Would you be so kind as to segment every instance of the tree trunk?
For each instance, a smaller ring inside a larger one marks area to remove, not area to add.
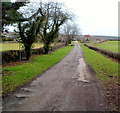
[[[71,44],[71,39],[69,37],[65,42],[65,46],[69,46],[67,45]]]
[[[26,57],[26,61],[30,61],[29,60],[31,56],[31,47],[32,46],[28,45],[26,46],[25,47]]]
[[[44,54],[48,54],[49,50],[49,44],[44,44]]]
[[[65,44],[65,46],[68,46],[68,41],[66,41]]]

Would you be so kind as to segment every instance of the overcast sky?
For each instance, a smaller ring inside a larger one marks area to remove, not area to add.
[[[75,23],[77,23],[81,29],[82,34],[99,35],[117,36],[118,36],[118,3],[120,0],[55,0],[53,1],[58,1],[64,3],[67,7],[68,8],[77,16]],[[44,1],[46,0],[42,0]]]

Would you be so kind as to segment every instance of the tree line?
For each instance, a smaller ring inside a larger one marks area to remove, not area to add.
[[[23,2],[19,2],[18,0],[14,3],[10,2],[2,2],[2,13],[3,11],[2,20],[2,29],[4,32],[4,27],[8,25],[16,24],[17,25],[17,29],[16,31],[19,35],[19,42],[23,44],[25,48],[26,56],[26,58],[27,62],[30,58],[31,54],[31,49],[32,45],[37,39],[38,38],[41,40],[44,45],[44,53],[47,54],[48,54],[51,42],[52,43],[59,35],[59,33],[62,25],[63,28],[62,29],[63,34],[67,35],[66,36],[66,40],[65,43],[66,47],[70,42],[73,37],[77,34],[77,30],[78,30],[76,26],[71,24],[68,24],[68,20],[71,20],[73,15],[71,15],[68,11],[63,8],[63,4],[56,2],[41,2],[36,4],[37,9],[33,8],[35,7],[31,8],[29,1]],[[24,9],[24,7],[20,13],[19,9],[24,6],[29,7],[28,9]],[[26,14],[29,16],[25,16],[25,11],[26,13],[29,9],[29,12],[33,12]]]

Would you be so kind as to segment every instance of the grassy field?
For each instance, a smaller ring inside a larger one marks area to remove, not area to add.
[[[0,51],[14,50],[22,50],[23,48],[22,49],[22,44],[16,43],[3,43],[1,44],[0,42]],[[44,46],[43,45],[42,43],[34,43],[32,46],[33,49],[39,48]],[[54,44],[51,44],[52,47]],[[57,44],[59,44],[58,42]]]
[[[21,65],[10,67],[3,68],[3,72],[7,73],[9,75],[3,76],[2,80],[4,81],[2,81],[3,87],[3,94],[5,94],[5,93],[13,91],[18,87],[25,84],[26,83],[30,81],[37,76],[43,72],[48,69],[52,66],[58,62],[70,52],[74,46],[67,46],[69,47],[65,47],[58,50],[52,53],[51,54],[38,56],[32,59],[32,61],[28,63],[25,63]]]
[[[83,45],[80,46],[82,47],[85,57],[85,58],[87,62],[95,71],[97,75],[97,77],[103,80],[109,80],[109,76],[118,76],[118,63],[114,62],[100,54],[99,54],[96,52],[90,49],[89,49]]]
[[[2,46],[2,48],[0,48],[0,51],[15,50],[20,50],[18,49],[22,50],[23,48],[22,49],[22,44],[16,43],[3,43],[1,44],[0,42],[0,46]],[[43,47],[43,44],[39,43],[35,43],[35,45],[34,43],[32,47],[35,48],[33,49]]]
[[[120,43],[120,41],[107,41],[107,42],[96,44],[94,46],[102,48],[113,52],[117,52],[118,54],[118,43]]]

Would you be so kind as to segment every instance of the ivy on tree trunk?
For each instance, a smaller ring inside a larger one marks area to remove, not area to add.
[[[26,58],[26,61],[30,61],[29,60],[31,56],[31,45],[25,45]]]

